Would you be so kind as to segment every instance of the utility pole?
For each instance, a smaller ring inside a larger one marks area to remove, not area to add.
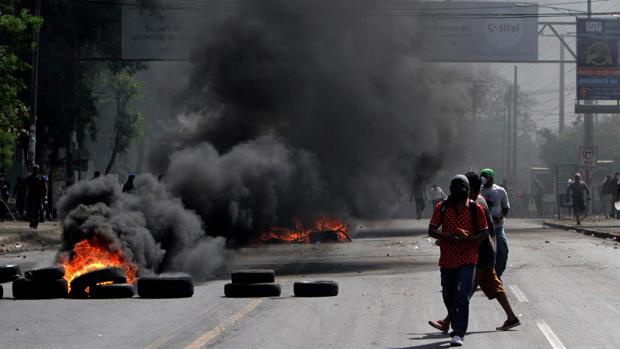
[[[31,84],[30,99],[30,109],[31,107],[29,134],[28,151],[26,161],[26,168],[30,168],[35,164],[36,158],[36,138],[37,110],[38,86],[38,70],[39,48],[39,31],[36,32],[36,46],[33,52],[32,59]],[[36,0],[34,15],[38,17],[41,15],[41,0]]]
[[[513,188],[516,188],[517,180],[517,125],[518,111],[517,107],[518,103],[518,82],[517,80],[518,68],[515,64],[514,69],[514,85],[512,91],[513,95],[512,102],[512,143],[513,141],[512,150],[512,172],[511,170]]]
[[[560,45],[560,62],[561,60],[560,66],[559,85],[560,83],[559,90],[559,134],[563,133],[565,125],[565,103],[564,99],[565,95],[564,96],[565,90],[565,68],[564,61],[565,57],[564,46],[561,42]]]
[[[511,105],[512,97],[512,86],[508,86],[508,90],[506,91],[505,100],[506,111],[504,123],[504,137],[503,144],[504,144],[502,156],[506,159],[504,160],[503,173],[506,178],[511,172],[511,167],[512,163],[511,158],[511,151],[512,145],[511,136],[511,131],[512,109]]]
[[[584,116],[584,146],[589,147],[594,146],[594,134],[593,130],[594,124],[593,120],[594,118],[592,113],[585,113]],[[588,18],[591,18],[591,0],[587,0],[587,14]],[[586,183],[590,184],[590,171],[588,168],[586,171]],[[583,102],[586,104],[592,104],[592,100],[587,100]]]

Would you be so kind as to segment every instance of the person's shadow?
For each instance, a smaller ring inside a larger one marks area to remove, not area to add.
[[[442,340],[437,342],[410,346],[398,348],[388,348],[391,349],[427,349],[446,348],[450,348],[450,338],[447,334],[439,333],[410,333],[407,335],[420,336],[410,338],[410,340],[426,340],[433,339]],[[489,333],[496,333],[499,331],[477,331],[473,332],[467,332],[467,335]]]

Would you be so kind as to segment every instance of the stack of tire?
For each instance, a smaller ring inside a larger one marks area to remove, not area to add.
[[[121,298],[129,298],[133,297],[135,292],[133,285],[127,283],[124,270],[116,267],[107,267],[83,274],[73,279],[70,284],[70,290],[69,297],[81,299],[85,298],[102,299]]]
[[[0,265],[0,284],[5,283],[12,282],[19,277],[20,277],[21,273],[19,266],[15,265]],[[0,285],[0,298],[4,297],[3,296],[4,292],[2,285]]]
[[[194,287],[192,278],[186,274],[173,274],[165,275],[147,276],[138,278],[137,283],[138,295],[142,298],[183,298],[192,297],[194,292]]]
[[[246,270],[238,270],[231,273],[231,283],[225,284],[224,293],[226,297],[238,298],[243,297],[278,297],[281,293],[281,288],[279,284],[275,283],[275,274],[273,269],[250,269]]]
[[[13,297],[16,299],[41,299],[66,298],[68,293],[67,281],[64,278],[64,268],[61,266],[54,266],[45,268],[30,270],[25,272],[24,277],[18,276],[13,282],[12,287]]]

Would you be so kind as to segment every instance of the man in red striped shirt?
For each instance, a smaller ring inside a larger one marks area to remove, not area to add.
[[[452,322],[451,346],[461,346],[468,326],[469,301],[472,293],[476,265],[478,258],[478,243],[486,236],[488,227],[484,210],[480,205],[469,199],[469,183],[466,177],[462,175],[458,175],[452,179],[450,187],[450,195],[447,200],[436,206],[429,225],[429,236],[439,240],[440,252],[439,264],[441,273],[442,296],[450,318]]]

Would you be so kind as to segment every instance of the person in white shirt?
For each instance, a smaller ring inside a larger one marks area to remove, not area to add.
[[[432,184],[431,189],[429,193],[429,197],[433,210],[435,206],[436,207],[439,202],[441,202],[447,198],[447,197],[442,188],[435,184]]]
[[[481,171],[481,178],[484,183],[480,194],[486,199],[491,215],[494,224],[497,242],[497,249],[495,269],[497,274],[500,278],[506,267],[509,249],[508,248],[506,235],[504,229],[504,219],[508,214],[510,207],[506,190],[502,187],[494,183],[494,170],[487,168]]]

